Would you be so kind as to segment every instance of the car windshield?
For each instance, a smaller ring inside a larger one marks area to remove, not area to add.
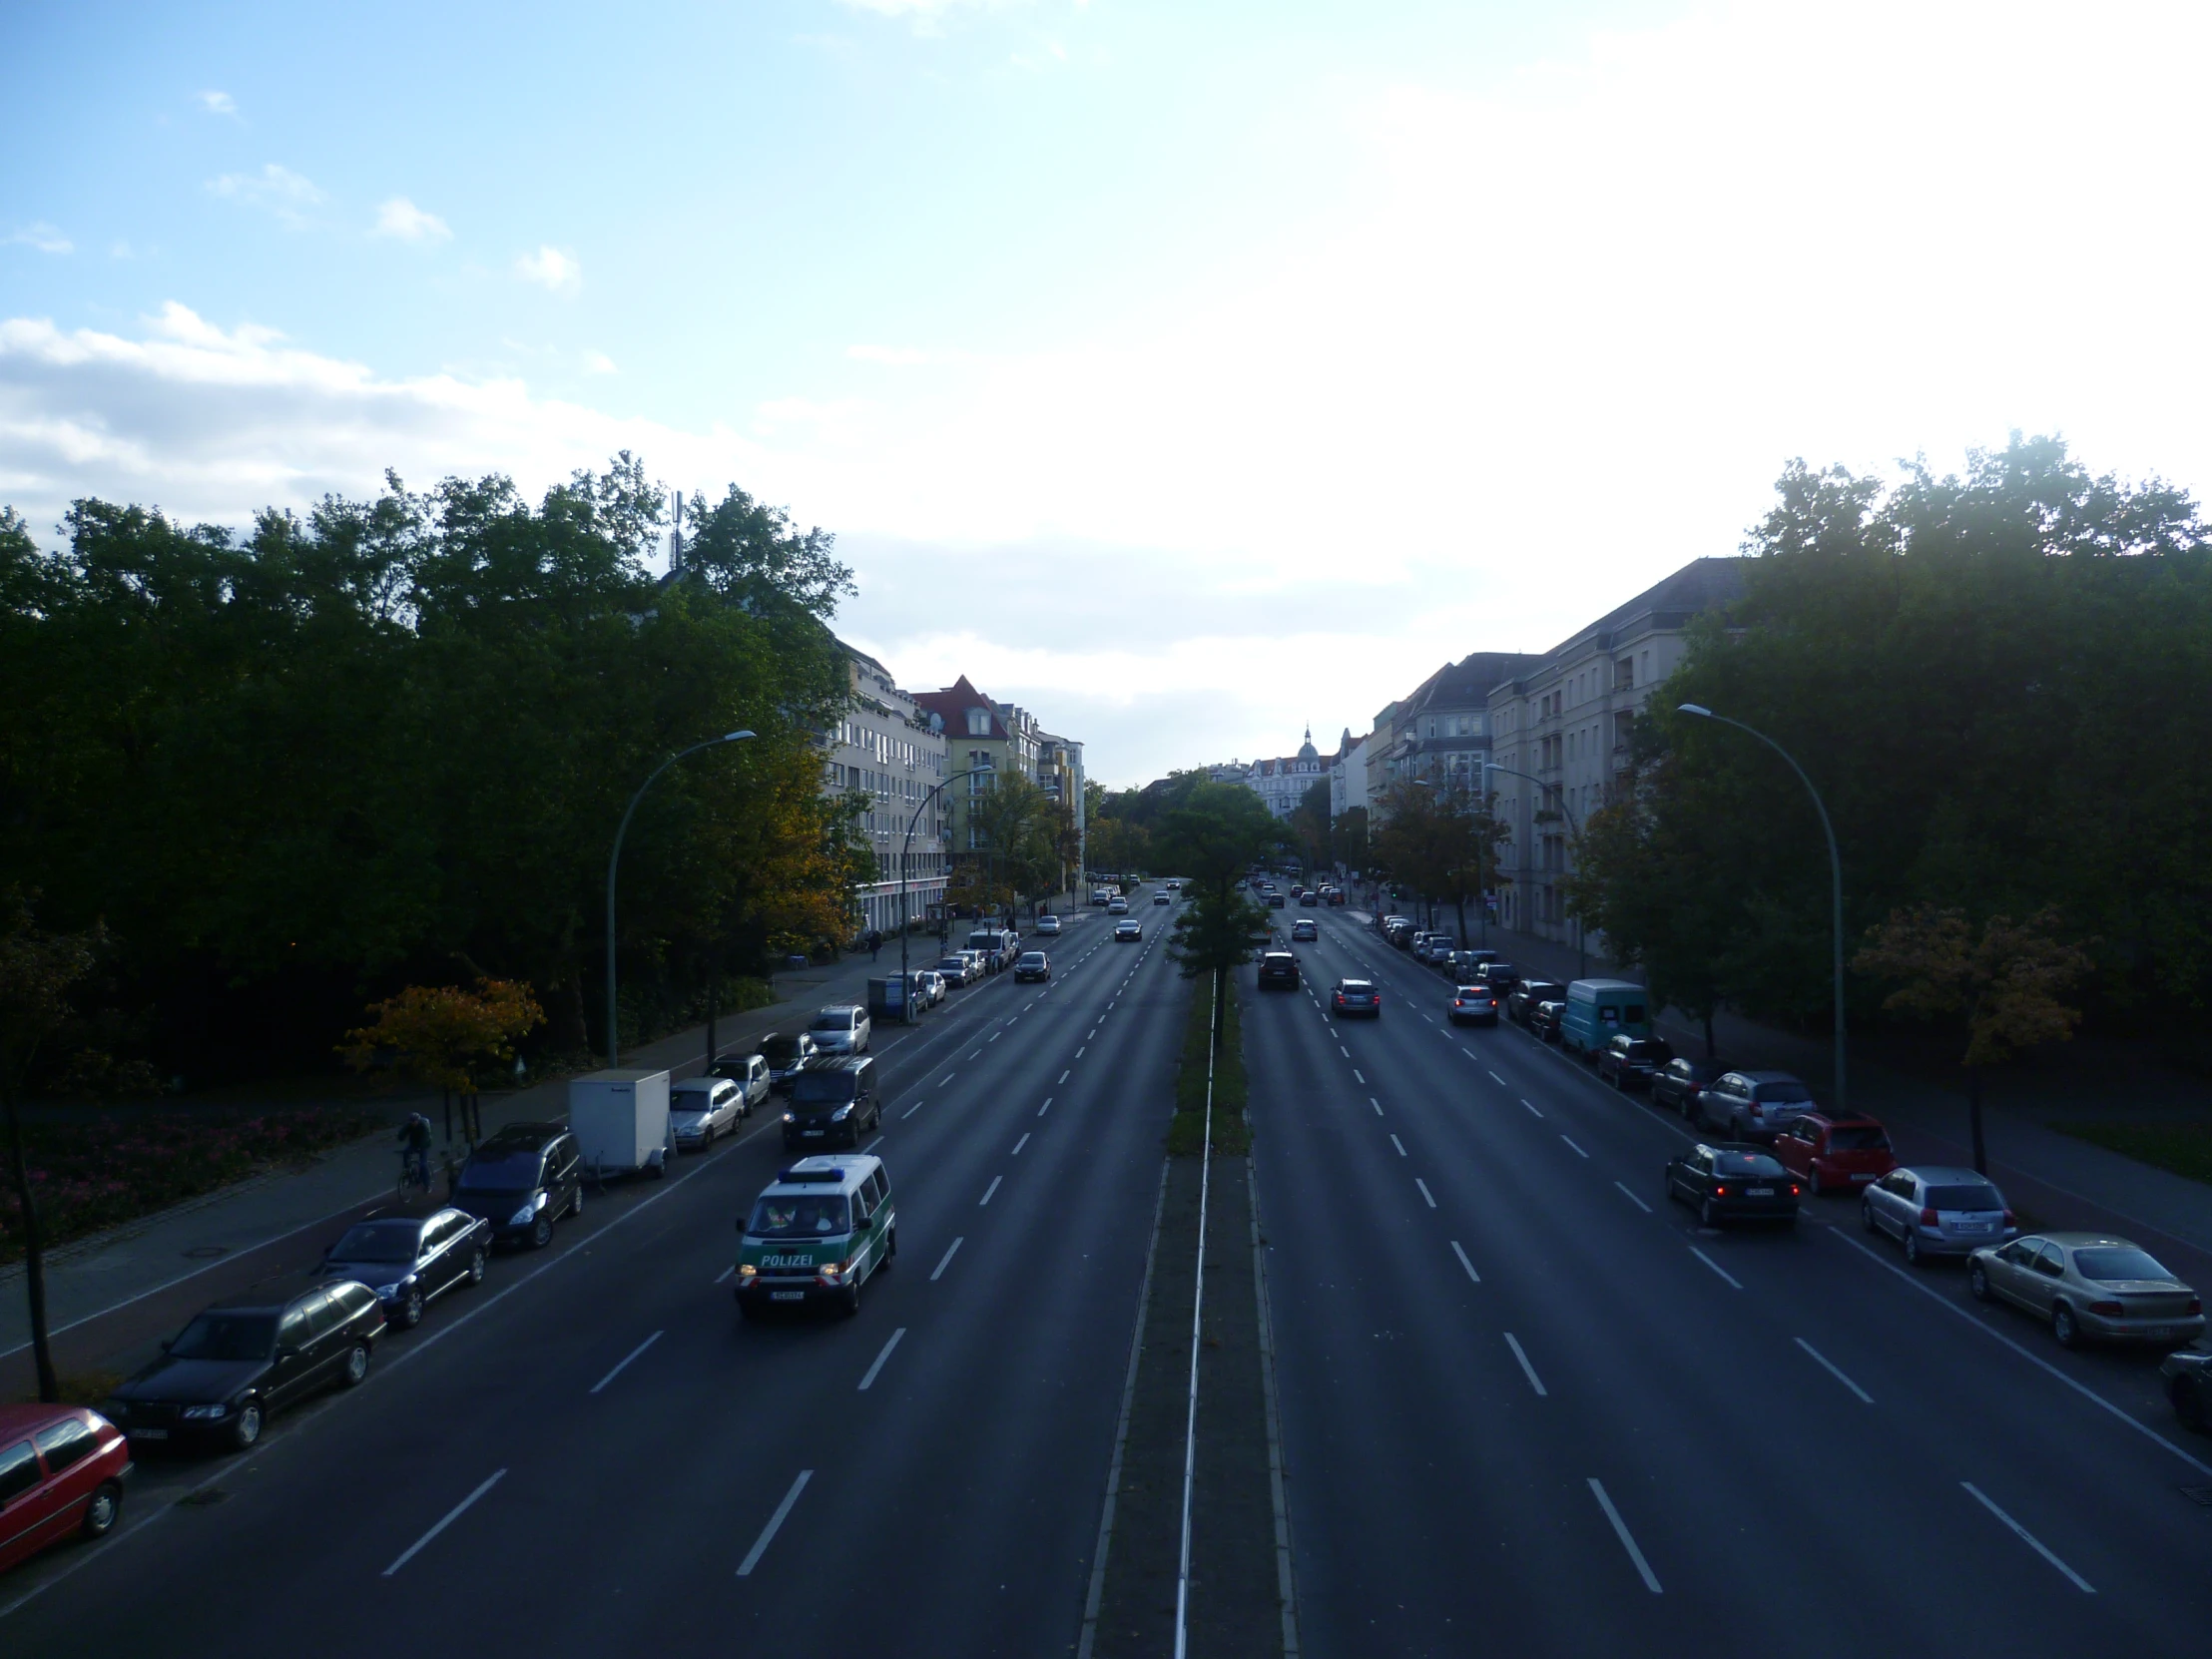
[[[840,1104],[854,1098],[855,1080],[853,1073],[840,1071],[803,1072],[793,1085],[792,1096],[795,1105]]]
[[[272,1314],[242,1314],[211,1312],[198,1316],[172,1344],[168,1353],[174,1359],[220,1361],[248,1361],[269,1359],[273,1353],[277,1319]]]
[[[1028,966],[1044,966],[1045,958],[1041,952],[1027,952],[1020,959],[1021,965]]]
[[[2073,1251],[2075,1269],[2086,1279],[2105,1282],[2148,1280],[2170,1280],[2174,1277],[2150,1255],[2134,1247],[2095,1247]]]
[[[1665,1042],[1655,1039],[1633,1039],[1622,1046],[1621,1052],[1628,1058],[1662,1064],[1672,1058],[1671,1050]]]
[[[464,1169],[459,1184],[461,1190],[505,1192],[530,1190],[538,1184],[542,1156],[537,1151],[519,1148],[503,1149],[486,1146],[473,1155]]]
[[[795,1064],[801,1053],[800,1039],[795,1036],[777,1036],[769,1039],[763,1046],[761,1052],[773,1067],[783,1068]]]
[[[746,1230],[749,1236],[776,1239],[829,1237],[848,1232],[847,1199],[841,1194],[767,1195],[760,1200]]]
[[[1715,1170],[1717,1174],[1751,1177],[1782,1177],[1786,1172],[1777,1160],[1763,1153],[1735,1152],[1724,1152],[1716,1155]]]
[[[352,1263],[379,1263],[412,1261],[416,1255],[419,1226],[413,1222],[380,1222],[354,1226],[345,1233],[329,1253],[331,1260]]]
[[[1813,1097],[1803,1083],[1795,1080],[1764,1082],[1756,1085],[1753,1092],[1753,1098],[1763,1103],[1810,1103]]]
[[[1996,1189],[1987,1185],[1972,1184],[1931,1188],[1925,1206],[1940,1211],[1998,1211],[2003,1207]]]
[[[1885,1131],[1875,1125],[1847,1125],[1834,1127],[1830,1134],[1830,1150],[1867,1151],[1888,1149],[1889,1142]]]

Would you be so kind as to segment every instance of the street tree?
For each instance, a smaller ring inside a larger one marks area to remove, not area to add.
[[[1385,816],[1371,836],[1371,857],[1395,880],[1407,884],[1431,906],[1443,902],[1453,905],[1461,940],[1467,937],[1464,904],[1472,896],[1479,903],[1496,867],[1496,851],[1506,831],[1485,798],[1453,786],[1428,787],[1407,781],[1393,785],[1384,797]]]
[[[1230,970],[1253,958],[1256,934],[1264,938],[1269,914],[1247,897],[1238,884],[1252,863],[1275,841],[1278,827],[1260,799],[1249,789],[1205,780],[1193,785],[1178,804],[1160,816],[1158,847],[1162,864],[1183,876],[1186,902],[1177,918],[1171,950],[1186,978],[1215,974],[1214,1020],[1219,1028]]]

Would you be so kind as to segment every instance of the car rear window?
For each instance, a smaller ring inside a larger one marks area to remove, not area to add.
[[[1993,1187],[1985,1185],[1956,1185],[1931,1188],[1925,1201],[1926,1207],[1941,1211],[1995,1211],[2003,1208],[1999,1195]]]
[[[1833,1128],[1830,1135],[1831,1150],[1887,1150],[1890,1144],[1885,1131],[1874,1125],[1846,1125]]]
[[[1632,1039],[1621,1049],[1625,1057],[1659,1063],[1664,1063],[1672,1058],[1671,1050],[1665,1042],[1655,1039]]]
[[[764,1043],[761,1052],[771,1065],[777,1067],[786,1067],[794,1063],[800,1052],[799,1039],[795,1036],[774,1036]]]
[[[1751,1177],[1782,1177],[1787,1173],[1778,1161],[1763,1153],[1723,1152],[1716,1155],[1715,1170],[1717,1174]]]
[[[2075,1269],[2085,1278],[2102,1282],[2141,1280],[2170,1280],[2174,1276],[2150,1255],[2136,1248],[2096,1247],[2073,1251]]]
[[[1365,981],[1348,979],[1342,981],[1339,988],[1348,993],[1365,993],[1372,990],[1372,983]]]
[[[1781,1081],[1757,1083],[1753,1089],[1752,1098],[1763,1103],[1810,1103],[1813,1097],[1803,1083],[1793,1079]]]
[[[823,1013],[812,1022],[811,1029],[824,1032],[845,1032],[852,1029],[852,1017],[848,1012]]]

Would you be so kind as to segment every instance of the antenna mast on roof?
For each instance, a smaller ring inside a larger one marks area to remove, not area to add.
[[[673,512],[670,542],[670,574],[674,576],[682,573],[684,548],[683,535],[684,496],[680,490],[673,493]]]

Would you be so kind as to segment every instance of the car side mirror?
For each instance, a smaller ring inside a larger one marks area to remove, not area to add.
[[[276,1351],[276,1360],[279,1363],[287,1363],[298,1358],[300,1351],[295,1347],[287,1345],[279,1345]]]

